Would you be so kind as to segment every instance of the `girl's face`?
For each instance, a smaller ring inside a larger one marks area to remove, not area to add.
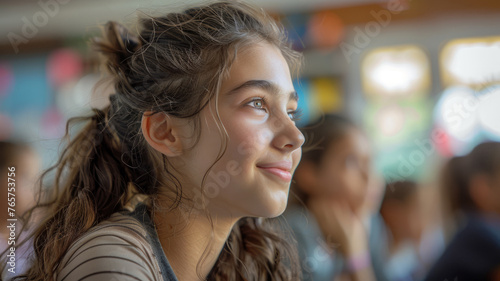
[[[200,112],[201,122],[201,133],[199,141],[194,147],[183,154],[185,180],[194,188],[194,200],[195,208],[209,207],[210,213],[229,214],[235,217],[249,216],[270,217],[278,216],[285,210],[292,175],[300,160],[304,137],[294,124],[294,116],[297,106],[297,96],[292,83],[288,65],[278,48],[267,43],[257,43],[239,51],[226,79],[222,83],[217,102],[213,100]],[[217,160],[224,143],[223,130],[227,132],[227,148],[221,159],[210,169],[213,163]],[[219,127],[216,121],[217,113],[224,127]],[[205,184],[201,185],[203,177],[209,169]],[[207,197],[203,199],[200,190],[203,188]]]
[[[320,196],[328,196],[338,200],[345,200],[353,211],[360,211],[365,201],[368,187],[371,183],[371,156],[369,143],[365,137],[357,130],[353,128],[348,130],[345,136],[339,140],[331,144],[323,158],[317,171],[317,182]]]

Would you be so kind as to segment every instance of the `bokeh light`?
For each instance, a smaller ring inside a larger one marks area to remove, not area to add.
[[[429,101],[425,99],[421,98],[419,99],[397,100],[374,100],[369,103],[364,114],[364,123],[370,136],[371,136],[377,149],[384,150],[401,143],[405,143],[415,138],[420,137],[422,133],[426,131],[430,120],[429,115]]]
[[[414,46],[400,46],[398,47],[381,48],[369,52],[365,57],[362,63],[362,79],[364,92],[369,96],[376,97],[393,97],[398,96],[402,97],[407,96],[427,94],[430,87],[430,64],[426,55],[421,48]]]
[[[338,81],[332,78],[312,78],[310,84],[310,96],[311,102],[315,103],[316,107],[324,113],[332,113],[341,110],[342,105],[342,96],[340,86]]]
[[[473,89],[465,87],[457,86],[445,90],[440,97],[435,108],[435,119],[438,125],[448,134],[455,139],[463,141],[471,140],[478,135],[479,129],[477,116],[478,100]]]
[[[65,83],[72,80],[77,77],[81,74],[83,69],[82,60],[78,52],[71,49],[59,49],[50,54],[47,64],[47,73],[49,81],[53,87],[59,87]]]
[[[476,38],[453,40],[446,44],[442,51],[441,60],[441,70],[444,84],[447,86],[457,84],[473,86],[479,86],[493,82],[500,81],[500,37],[489,37],[487,38]]]
[[[330,49],[336,46],[343,39],[344,33],[344,26],[342,21],[337,14],[331,11],[322,11],[314,14],[311,18],[308,24],[308,35],[310,36],[313,46],[322,49]]]

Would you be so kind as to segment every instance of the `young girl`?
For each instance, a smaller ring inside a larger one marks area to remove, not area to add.
[[[36,231],[34,239],[35,259],[24,280],[298,280],[293,252],[285,237],[276,232],[268,218],[280,215],[286,207],[291,177],[300,159],[304,137],[294,124],[297,112],[297,94],[293,87],[289,66],[296,67],[301,57],[288,47],[282,31],[273,20],[261,11],[233,0],[192,8],[158,17],[146,17],[141,20],[138,34],[132,34],[116,23],[110,22],[104,27],[104,37],[95,42],[95,46],[107,58],[106,65],[113,78],[116,93],[111,95],[109,106],[82,120],[87,122],[83,130],[70,141],[55,167],[55,199],[47,204],[49,214]]]
[[[425,280],[491,280],[495,281],[500,280],[500,142],[486,142],[477,146],[466,156],[452,158],[447,164],[443,172],[443,198],[447,200],[448,213],[455,222],[457,230],[443,253],[431,270]]]
[[[345,277],[349,280],[375,280],[374,269],[371,257],[368,232],[364,224],[367,218],[366,214],[367,204],[372,208],[374,198],[368,198],[367,194],[380,194],[374,197],[379,197],[381,192],[373,192],[368,190],[376,188],[371,169],[371,152],[369,142],[361,131],[346,119],[336,115],[327,115],[317,123],[305,127],[302,131],[306,137],[308,147],[313,149],[304,152],[301,162],[294,177],[294,188],[299,198],[298,202],[291,203],[285,214],[286,218],[294,232],[299,245],[299,251],[304,279],[317,281],[326,280],[330,281]]]

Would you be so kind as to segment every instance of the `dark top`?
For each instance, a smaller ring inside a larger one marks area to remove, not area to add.
[[[488,217],[477,215],[469,215],[465,225],[453,238],[441,256],[426,277],[425,281],[441,281],[445,280],[454,281],[468,281],[491,280],[491,276],[495,270],[500,270],[500,218]]]

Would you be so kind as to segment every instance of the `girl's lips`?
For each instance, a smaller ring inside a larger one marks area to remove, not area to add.
[[[291,172],[287,170],[282,169],[277,167],[259,167],[259,166],[257,167],[269,173],[274,175],[287,182],[290,182],[292,178]]]

